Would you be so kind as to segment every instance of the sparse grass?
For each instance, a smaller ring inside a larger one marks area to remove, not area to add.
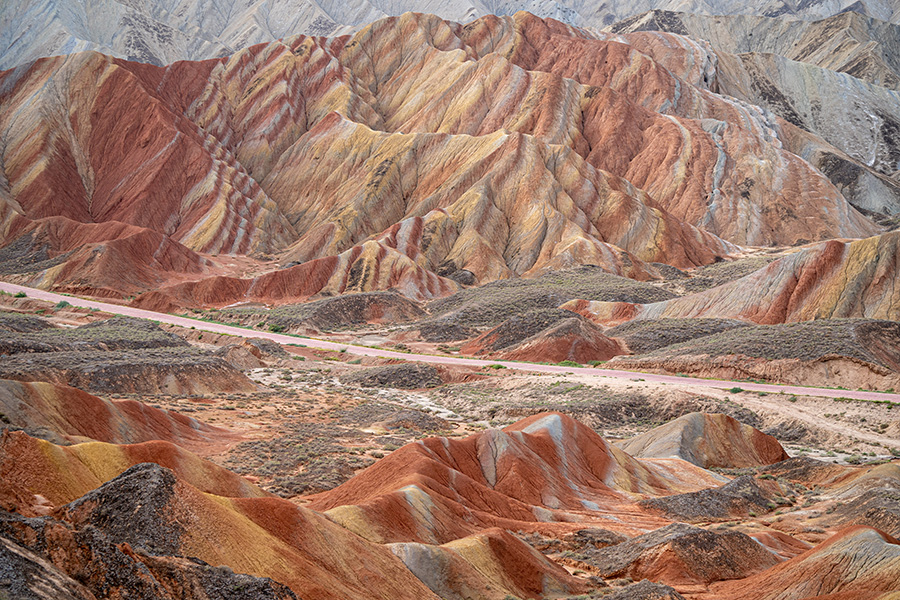
[[[279,306],[269,310],[261,308],[246,307],[211,310],[202,315],[203,319],[217,322],[238,324],[242,327],[257,328],[268,327],[271,332],[273,325],[281,328],[277,333],[302,327],[312,327],[322,331],[337,331],[353,326],[365,325],[370,306],[378,306],[378,311],[388,313],[395,322],[409,321],[424,316],[424,312],[418,304],[395,291],[383,291],[354,294],[346,294],[305,303]]]
[[[650,352],[676,344],[730,330],[749,326],[745,322],[729,319],[702,318],[698,319],[683,318],[679,319],[640,320],[629,322],[612,328],[605,332],[606,336],[621,338],[625,341],[631,351],[636,354],[642,354]]]
[[[538,309],[551,309],[573,299],[616,301],[643,303],[654,302],[674,298],[674,294],[649,284],[613,275],[594,267],[585,266],[574,269],[556,272],[533,279],[513,279],[497,281],[475,288],[465,289],[449,297],[432,302],[426,307],[433,316],[468,327],[484,327],[495,326],[515,315]]]
[[[96,322],[74,328],[59,328],[43,327],[38,330],[0,332],[0,353],[10,354],[52,352],[77,352],[91,350],[116,350],[176,347],[187,347],[188,343],[178,336],[164,331],[158,325],[149,321],[124,317],[115,317],[110,319]],[[6,324],[15,324],[39,327],[44,321],[31,316],[35,323],[21,317],[11,318],[3,317],[0,321],[0,329]]]
[[[558,366],[569,367],[575,367],[579,368],[583,367],[583,365],[574,361],[569,360],[565,360],[558,363],[557,364]]]
[[[830,355],[844,356],[888,367],[881,358],[868,350],[869,343],[892,349],[900,357],[900,323],[863,319],[829,319],[787,324],[739,327],[662,348],[645,356],[661,358],[688,355],[707,355],[711,356],[742,355],[772,360],[787,359],[815,360]]]

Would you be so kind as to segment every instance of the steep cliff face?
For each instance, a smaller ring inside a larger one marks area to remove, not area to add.
[[[0,97],[4,185],[0,195],[3,270],[21,280],[46,286],[124,295],[221,274],[221,254],[279,256],[283,267],[301,263],[316,283],[306,292],[284,290],[281,297],[304,298],[316,293],[396,288],[420,300],[453,292],[452,274],[466,270],[465,284],[536,274],[576,264],[596,264],[614,273],[641,278],[654,277],[653,261],[686,268],[712,262],[737,250],[736,244],[769,245],[871,235],[878,229],[852,207],[828,178],[786,147],[788,123],[746,103],[712,93],[718,60],[708,47],[675,35],[598,35],[519,12],[515,17],[486,17],[466,26],[415,13],[372,23],[350,39],[297,37],[245,49],[226,59],[155,67],[87,53],[41,61],[3,73]],[[230,288],[257,299],[265,280],[228,280]],[[265,276],[281,289],[293,275],[280,271]],[[806,145],[828,146],[812,133]]]

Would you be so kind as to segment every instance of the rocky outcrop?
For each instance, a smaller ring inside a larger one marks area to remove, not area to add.
[[[892,232],[883,235],[849,242],[835,240],[803,248],[741,279],[706,291],[659,303],[640,305],[616,303],[573,301],[560,306],[606,324],[616,324],[635,319],[702,317],[741,319],[761,324],[783,323],[821,319],[862,317],[895,321],[900,319],[900,307],[893,284],[900,245],[900,233]]]
[[[776,565],[779,561],[769,551],[745,534],[735,531],[716,533],[682,523],[675,523],[610,547],[593,550],[585,558],[585,562],[595,567],[602,576],[610,578],[627,576],[636,579],[662,580],[677,585],[696,583],[707,583],[729,579],[741,579]]]
[[[694,492],[644,500],[640,502],[641,506],[659,511],[667,517],[675,521],[693,523],[729,520],[748,516],[752,512],[760,514],[768,511],[773,504],[771,495],[763,490],[752,476],[741,476],[723,486]]]
[[[623,450],[636,457],[679,458],[705,468],[721,467],[726,468],[737,468],[772,464],[787,459],[788,455],[777,440],[748,425],[744,425],[732,417],[722,414],[691,413],[618,444]]]
[[[724,598],[733,593],[749,600],[799,599],[833,594],[837,597],[854,598],[866,600],[882,597],[886,592],[896,591],[896,583],[900,574],[900,545],[897,540],[877,530],[865,527],[850,527],[840,531],[823,543],[796,557],[738,583],[725,582],[712,587],[714,591]]]
[[[656,496],[699,489],[720,483],[712,474],[683,461],[668,461],[665,465],[634,459],[570,417],[557,413],[540,413],[501,430],[494,429],[462,439],[429,438],[407,445],[335,489],[311,496],[310,508],[326,512],[331,519],[372,541],[443,544],[493,526],[522,531],[546,530],[573,531],[565,523],[578,522],[612,530],[633,533],[638,529],[659,527],[666,523],[635,507],[630,499],[636,495]]]
[[[4,537],[0,537],[0,575],[3,579],[0,589],[8,596],[24,600],[97,600],[93,593],[40,556]]]
[[[468,284],[536,274],[580,264],[594,264],[616,274],[645,279],[657,276],[652,262],[688,267],[707,264],[737,251],[735,244],[779,244],[876,233],[875,226],[851,207],[833,184],[785,145],[770,114],[707,89],[716,58],[707,49],[675,35],[650,43],[646,35],[598,36],[519,12],[515,17],[486,17],[466,27],[431,16],[410,14],[373,23],[351,38],[295,38],[242,50],[228,59],[154,67],[87,53],[40,61],[3,74],[2,114],[17,116],[2,123],[4,172],[9,185],[0,212],[8,269],[19,280],[56,288],[113,295],[155,290],[144,306],[298,301],[319,294],[395,289],[418,300],[440,297]],[[286,268],[253,278],[220,277],[224,262],[215,253],[278,255]],[[676,48],[677,60],[662,58],[661,46]]]

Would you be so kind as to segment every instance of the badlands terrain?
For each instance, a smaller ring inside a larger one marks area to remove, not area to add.
[[[0,599],[328,599],[889,600],[900,598],[900,56],[900,6],[887,2],[436,2],[164,2],[29,0],[0,7],[0,183]]]

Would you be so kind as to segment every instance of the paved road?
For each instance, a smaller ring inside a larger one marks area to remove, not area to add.
[[[0,290],[13,294],[24,291],[29,297],[56,303],[65,300],[74,306],[98,309],[109,313],[153,320],[163,323],[217,333],[243,337],[266,338],[281,344],[302,344],[308,347],[329,350],[346,350],[348,354],[404,359],[436,364],[482,367],[496,363],[510,369],[544,373],[574,373],[580,375],[626,379],[641,378],[649,382],[668,383],[699,388],[729,389],[736,386],[749,391],[827,397],[843,397],[861,400],[888,400],[900,403],[900,394],[830,389],[693,378],[627,371],[595,368],[580,368],[540,364],[485,360],[452,356],[425,355],[404,353],[328,341],[246,329],[113,304],[72,297],[0,281]]]

